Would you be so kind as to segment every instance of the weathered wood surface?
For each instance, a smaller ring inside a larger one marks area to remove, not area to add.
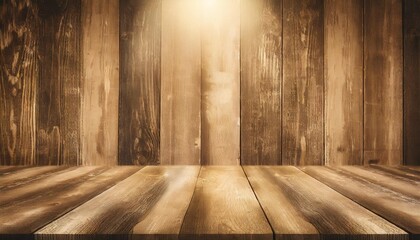
[[[281,102],[282,72],[282,1],[272,0],[257,1],[251,0],[241,0],[241,7],[241,117],[241,164],[248,165],[281,165],[281,119],[282,115]]]
[[[340,0],[326,0],[324,3],[324,59],[325,93],[325,165],[359,165],[363,164],[363,0],[344,1]]]
[[[161,130],[160,135],[161,139],[161,149],[160,154],[161,160],[161,164],[199,164],[201,152],[201,63],[200,12],[200,1],[190,0],[162,0],[162,22],[161,75]]]
[[[211,167],[202,167],[200,173],[195,190],[194,194],[184,220],[180,234],[182,238],[191,239],[203,238],[208,239],[272,239],[272,231],[246,178],[245,174],[240,166],[215,166]]]
[[[1,166],[0,169],[0,176],[4,176],[21,170],[30,167],[28,166]]]
[[[420,108],[417,106],[420,101],[420,83],[419,79],[420,73],[420,11],[420,0],[409,0],[404,2],[403,24],[404,26],[404,60],[403,58],[404,66],[404,108],[404,164],[411,165],[420,165],[420,138],[420,129],[418,128],[420,121]]]
[[[338,169],[333,169],[325,167],[320,167],[313,166],[309,167],[302,167],[303,171],[313,177],[373,212],[383,217],[413,235],[418,237],[420,233],[420,200],[417,199],[392,190],[388,188],[373,183],[365,179],[359,177],[353,174],[350,174]]]
[[[239,157],[240,153],[240,0],[213,0],[211,1],[202,1],[201,12],[201,59],[202,63],[201,94],[201,163],[205,165],[238,165],[240,161]]]
[[[405,168],[392,167],[383,165],[369,165],[371,171],[378,170],[378,171],[392,175],[394,177],[409,179],[417,181],[420,181],[420,174],[417,173]]]
[[[320,165],[324,163],[324,90],[323,67],[323,22],[323,1],[319,0],[304,0],[300,1],[290,0],[283,0],[283,61],[282,134],[282,165]]]
[[[82,234],[88,239],[90,238],[85,234],[106,234],[133,235],[132,238],[142,238],[145,234],[161,236],[176,239],[182,224],[182,221],[194,191],[194,187],[199,171],[199,166],[174,166],[162,167],[148,166],[139,171],[113,187],[36,232],[37,238],[42,239],[67,239],[76,234]]]
[[[82,0],[81,15],[82,32],[81,39],[83,58],[81,85],[83,98],[81,110],[81,119],[82,123],[81,130],[82,135],[81,142],[81,155],[83,165],[117,165],[118,161],[118,107],[119,83],[119,0]]]
[[[324,239],[326,238],[337,239],[339,235],[350,235],[355,239],[373,239],[384,239],[388,236],[392,235],[393,239],[408,239],[407,233],[380,217],[369,211],[294,167],[290,166],[276,167],[267,167],[245,166],[244,170],[269,221],[275,233],[276,239]]]
[[[5,0],[0,3],[0,115],[0,165],[22,165],[35,164],[35,144],[36,132],[34,123],[35,119],[35,105],[36,87],[39,62],[36,48],[39,42],[38,35],[38,21],[36,13],[36,7],[29,1],[17,1]]]
[[[63,180],[62,182],[56,181],[49,188],[35,192],[29,196],[26,196],[25,201],[15,202],[10,202],[10,204],[0,207],[0,234],[32,233],[69,211],[84,203],[90,199],[138,171],[140,167],[115,167],[104,169],[98,172],[91,172],[79,179],[75,178]],[[36,184],[27,184],[28,187],[36,187]],[[80,167],[77,171],[83,171]],[[55,179],[52,176],[51,180]]]
[[[80,152],[80,105],[81,97],[80,93],[81,65],[81,48],[80,44],[81,28],[81,4],[80,0],[68,1],[52,1],[40,0],[38,4],[40,20],[39,41],[39,76],[37,84],[37,99],[36,103],[37,109],[36,127],[37,135],[36,157],[38,165],[46,165],[69,164],[75,165],[81,163]]]
[[[364,6],[364,66],[365,70],[364,81],[364,164],[377,163],[391,165],[395,165],[402,164],[402,106],[403,96],[402,81],[402,1],[398,0],[366,0]]]
[[[119,164],[135,164],[137,165],[160,164],[160,118],[161,50],[161,23],[162,19],[161,12],[161,0],[152,1],[146,0],[122,0],[120,3],[120,91],[119,114]]]

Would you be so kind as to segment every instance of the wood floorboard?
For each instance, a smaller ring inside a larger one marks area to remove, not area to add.
[[[244,166],[245,172],[275,232],[276,239],[388,239],[392,237],[394,239],[408,239],[408,234],[399,228],[380,217],[369,211],[296,168],[291,166],[262,167],[248,166]]]
[[[64,177],[60,174],[32,184],[25,185],[20,189],[15,189],[6,193],[11,194],[16,193],[22,195],[19,191],[32,190],[30,195],[25,195],[26,199],[19,199],[19,201],[11,201],[7,204],[0,207],[0,234],[13,234],[32,233],[59,217],[97,195],[141,169],[141,167],[135,167],[91,168],[81,167],[76,170],[87,173],[83,175],[81,173],[73,178],[68,178],[64,180]],[[48,189],[41,186],[44,184],[48,185]],[[71,175],[74,170],[66,173]]]
[[[183,220],[192,196],[200,166],[148,166],[139,171],[108,190],[99,195],[36,232],[36,239],[92,239],[93,235],[98,238],[107,239],[111,236],[115,239],[143,239],[147,237],[154,238],[177,239]],[[103,234],[111,234],[109,236]]]
[[[368,180],[346,172],[342,170],[323,167],[310,166],[301,168],[303,171],[356,202],[398,226],[411,234],[411,238],[420,238],[420,201],[414,198],[392,190],[377,184],[373,183]]]
[[[2,166],[0,169],[0,177],[6,175],[11,174],[11,173],[19,171],[26,168],[28,168],[31,166]]]
[[[386,172],[395,177],[400,177],[418,181],[420,181],[420,175],[419,175],[416,173],[412,173],[412,171],[408,171],[404,169],[399,169],[399,168],[382,165],[369,165],[371,169],[375,169],[384,172]]]

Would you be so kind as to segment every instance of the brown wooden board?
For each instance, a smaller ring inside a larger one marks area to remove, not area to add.
[[[364,80],[364,164],[376,163],[388,165],[395,165],[402,164],[402,121],[403,123],[402,103],[403,99],[402,92],[402,1],[398,0],[365,0],[364,9],[364,67],[365,71]]]
[[[282,73],[282,1],[274,0],[241,0],[241,7],[241,117],[241,164],[246,165],[281,165],[281,97]]]
[[[5,176],[16,172],[26,168],[28,168],[31,166],[1,166],[0,171],[0,176]]]
[[[309,166],[300,168],[306,173],[332,188],[338,192],[358,203],[364,207],[388,220],[409,233],[414,237],[420,237],[420,201],[414,198],[392,190],[359,177],[353,174],[347,173],[341,170],[324,167]]]
[[[38,52],[39,52],[39,76],[37,84],[37,99],[35,104],[37,108],[36,127],[37,134],[36,141],[36,156],[38,165],[46,165],[69,164],[75,165],[81,163],[80,152],[80,103],[81,97],[80,93],[81,75],[81,0],[67,1],[61,1],[55,0],[51,1],[41,0],[38,3],[40,22],[39,36],[40,36]]]
[[[161,164],[199,164],[201,152],[201,116],[201,52],[200,23],[200,1],[192,0],[162,0],[162,20],[161,77],[161,130],[160,135],[161,139],[161,149],[160,154],[161,160]]]
[[[36,8],[31,1],[17,1],[6,0],[0,2],[0,109],[0,165],[24,165],[35,164],[35,110],[36,85],[38,77],[38,70],[39,64],[37,52],[38,38],[38,19],[36,13]]]
[[[89,174],[81,177],[82,181],[77,178],[67,179],[62,182],[56,181],[49,188],[38,191],[26,197],[25,201],[13,202],[0,208],[0,234],[19,234],[32,233],[69,211],[80,205],[114,185],[120,181],[128,177],[140,169],[139,167],[113,167],[97,172],[92,172]],[[28,187],[36,187],[36,184],[29,184]],[[51,181],[55,178],[51,176]]]
[[[90,239],[96,235],[111,234],[127,240],[129,234],[131,239],[142,239],[147,235],[154,237],[165,237],[171,239],[177,239],[185,213],[192,197],[200,166],[169,166],[165,167],[147,166],[118,184],[36,232],[37,239],[68,239],[73,237],[79,239]]]
[[[299,1],[291,0],[283,0],[283,71],[282,120],[282,165],[320,165],[324,163],[324,90],[323,65],[323,0],[303,0]]]
[[[420,73],[420,14],[420,0],[406,0],[404,3],[403,23],[404,29],[404,80],[404,131],[404,164],[411,165],[420,165],[420,138],[420,130],[418,127],[420,123],[420,108],[417,106],[420,101],[420,83],[419,79]]]
[[[393,175],[391,176],[396,177],[404,179],[408,179],[416,181],[420,181],[420,174],[419,174],[408,169],[409,170],[407,170],[403,168],[386,166],[384,165],[370,165],[368,166],[372,169],[370,170],[378,170],[378,171],[383,173]]]
[[[117,165],[118,151],[118,105],[119,83],[119,0],[82,0],[82,12],[81,16],[82,32],[81,40],[83,56],[82,77],[81,88],[83,93],[83,97],[81,111],[82,131],[81,145],[82,159],[83,165]]]
[[[249,166],[244,166],[244,170],[275,233],[276,239],[391,239],[408,239],[408,234],[391,223],[378,216],[311,177],[294,167],[290,166],[263,167]]]
[[[205,165],[239,165],[240,143],[240,28],[240,0],[212,0],[210,1],[201,1],[201,41],[202,45],[201,50],[202,71],[201,94],[201,112],[202,116],[201,121],[202,132],[201,137],[201,163]]]
[[[270,226],[265,217],[241,167],[239,166],[210,166],[206,167],[202,167],[200,173],[195,190],[194,194],[184,220],[181,231],[181,239],[272,239],[273,235]]]
[[[325,87],[325,161],[326,165],[347,165],[345,164],[358,165],[363,164],[363,0],[341,1],[343,0],[325,0],[324,5],[324,65]]]
[[[156,164],[160,164],[160,113],[161,59],[161,7],[162,3],[161,0],[149,1],[151,0],[120,0],[120,84],[119,107],[119,164],[127,165],[132,164],[141,165]]]

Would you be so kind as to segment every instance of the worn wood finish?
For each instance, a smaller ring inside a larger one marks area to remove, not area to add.
[[[369,165],[369,166],[372,172],[373,171],[377,170],[386,174],[389,174],[395,177],[406,179],[412,179],[410,180],[420,181],[420,174],[418,174],[409,170],[410,171],[407,171],[403,168],[392,167],[383,165]]]
[[[358,165],[363,164],[363,0],[341,1],[343,0],[326,0],[324,3],[324,65],[325,89],[325,164],[330,165],[347,165],[345,164]]]
[[[28,166],[1,166],[0,171],[0,176],[4,176],[21,170],[30,167]]]
[[[190,0],[162,0],[162,19],[161,80],[161,130],[160,135],[161,139],[161,149],[160,154],[161,160],[161,164],[200,164],[201,144],[201,61],[200,14],[200,1]]]
[[[420,165],[420,150],[418,146],[420,145],[420,129],[417,127],[420,122],[420,108],[417,106],[420,101],[420,95],[418,94],[420,90],[420,83],[419,79],[420,73],[420,15],[418,14],[420,11],[420,0],[409,0],[404,2],[404,15],[403,13],[404,36],[404,98],[404,164],[411,165]]]
[[[201,112],[202,116],[201,123],[202,130],[201,139],[201,163],[205,165],[239,165],[240,143],[240,28],[240,0],[213,0],[211,1],[202,1],[201,22],[201,40],[202,44],[201,51],[202,66],[201,99]]]
[[[241,167],[237,166],[214,166],[212,167],[202,167],[200,173],[195,190],[194,194],[184,220],[181,231],[181,238],[194,239],[200,238],[209,239],[272,239],[272,231],[260,207]]]
[[[353,174],[350,174],[338,169],[334,169],[323,167],[310,166],[312,167],[302,167],[302,170],[313,177],[368,209],[400,227],[414,236],[419,236],[420,232],[420,200],[414,198],[373,183],[368,181]]]
[[[402,1],[398,0],[366,0],[364,10],[364,65],[365,69],[364,90],[364,164],[376,163],[392,165],[402,164],[402,102],[403,98],[402,91]]]
[[[241,7],[241,117],[241,164],[246,165],[259,165],[264,164],[277,165],[281,165],[281,97],[282,73],[282,1],[274,0],[255,1],[253,0],[241,0]]]
[[[88,239],[90,238],[85,234],[110,234],[125,235],[124,240],[129,234],[134,238],[141,238],[144,234],[157,235],[176,239],[182,224],[182,220],[186,212],[194,190],[194,186],[198,175],[199,170],[199,166],[182,166],[162,167],[148,166],[113,187],[43,228],[36,233],[38,239],[67,239],[76,234],[80,234]]]
[[[82,34],[81,38],[82,44],[83,59],[82,74],[82,82],[81,86],[83,94],[83,98],[81,112],[81,119],[82,123],[81,130],[83,136],[82,141],[82,161],[84,165],[116,165],[118,161],[118,105],[119,81],[119,0],[82,0],[81,14]]]
[[[283,63],[282,130],[282,165],[320,165],[324,163],[324,99],[323,58],[323,0],[304,0],[300,1],[290,0],[283,0]]]
[[[140,169],[139,167],[114,167],[102,172],[99,174],[92,174],[87,176],[83,182],[76,179],[70,179],[60,184],[60,188],[53,188],[49,190],[38,192],[30,197],[25,201],[13,203],[0,208],[0,234],[28,233],[32,233],[69,211],[75,208],[114,185],[126,178]],[[10,224],[12,219],[13,224]]]
[[[38,19],[36,13],[36,8],[31,1],[17,1],[5,0],[0,3],[0,115],[0,165],[26,165],[35,163],[35,105],[36,87],[38,76],[37,74],[39,65],[37,52],[38,38]]]
[[[408,239],[407,233],[380,217],[362,207],[294,167],[265,167],[245,166],[244,169],[257,197],[273,228],[277,239],[324,239],[328,238],[333,239],[339,239],[339,236],[349,235],[354,239],[387,239],[392,236],[393,239]]]
[[[146,0],[124,0],[120,2],[120,79],[119,124],[119,164],[134,164],[139,165],[160,164],[160,98],[161,70],[160,66],[161,62],[161,0],[152,1]]]
[[[37,135],[36,149],[37,165],[43,165],[71,164],[73,165],[80,164],[80,109],[81,49],[80,45],[81,27],[81,4],[80,0],[64,1],[55,0],[51,1],[43,0],[38,1],[40,21],[40,43],[38,48],[39,54],[39,76],[37,84],[37,99],[36,104],[37,108],[36,127]]]

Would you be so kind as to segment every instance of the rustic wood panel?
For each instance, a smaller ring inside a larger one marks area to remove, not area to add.
[[[15,173],[16,172],[24,169],[30,167],[28,166],[1,166],[0,169],[0,176],[4,176]]]
[[[324,163],[324,90],[323,67],[323,0],[304,0],[300,1],[290,0],[284,0],[283,3],[283,64],[282,133],[282,165],[319,165]]]
[[[161,148],[160,155],[162,164],[199,164],[201,151],[201,119],[200,114],[201,104],[201,49],[200,26],[200,1],[190,0],[162,0],[162,19],[161,80]]]
[[[380,217],[369,211],[323,184],[294,167],[265,167],[245,166],[244,169],[250,182],[267,217],[275,233],[277,239],[324,239],[326,238],[337,239],[337,235],[350,235],[357,239],[367,238],[368,239],[380,239],[384,236],[374,236],[379,234],[391,236],[395,239],[408,239],[407,233]]]
[[[237,166],[215,166],[211,167],[202,167],[200,173],[192,200],[185,216],[181,231],[181,238],[196,239],[202,237],[206,239],[272,239],[272,232],[270,226],[265,217],[241,167]]]
[[[404,3],[404,45],[404,108],[404,164],[411,165],[420,165],[420,150],[418,146],[420,146],[420,129],[418,128],[420,121],[420,108],[417,106],[420,101],[420,82],[419,78],[420,74],[420,15],[420,0],[406,0]]]
[[[202,130],[201,139],[201,163],[207,165],[234,165],[240,163],[239,157],[240,151],[240,0],[213,0],[211,1],[202,1],[201,22],[201,40],[202,44],[201,51],[202,55],[201,112],[202,116],[201,123]]]
[[[411,234],[418,237],[420,233],[420,204],[420,200],[403,194],[370,182],[353,174],[349,174],[341,170],[322,167],[310,166],[312,167],[302,167],[302,170],[335,190],[384,218],[400,227]]]
[[[253,0],[241,0],[241,7],[241,117],[241,164],[248,165],[262,164],[281,165],[281,97],[282,73],[282,1],[274,0],[255,1]]]
[[[120,2],[120,91],[119,114],[119,164],[134,164],[139,165],[156,164],[160,164],[160,98],[161,70],[160,66],[161,62],[161,0],[152,1],[146,0],[124,0]]]
[[[40,0],[38,2],[40,20],[39,69],[39,78],[37,84],[37,97],[36,104],[37,108],[36,125],[37,136],[36,149],[37,164],[41,165],[72,164],[80,164],[80,109],[81,49],[80,45],[81,27],[81,0],[67,1],[52,0],[54,1]]]
[[[32,233],[59,217],[70,211],[124,179],[139,170],[139,167],[116,167],[104,170],[98,172],[94,172],[84,177],[82,182],[76,178],[67,179],[62,181],[56,181],[52,188],[43,190],[26,197],[25,201],[16,202],[0,207],[0,234],[17,234]],[[36,184],[28,184],[27,187],[36,186]],[[13,219],[13,224],[9,224],[11,219]]]
[[[405,171],[404,169],[382,165],[370,165],[371,171],[377,170],[386,174],[390,174],[395,177],[401,178],[414,180],[416,181],[420,181],[420,175],[411,171]]]
[[[73,235],[77,234],[83,238],[90,239],[87,234],[112,234],[123,239],[142,238],[146,234],[158,237],[176,239],[181,227],[182,221],[192,196],[199,171],[199,166],[163,167],[148,166],[113,187],[43,228],[36,233],[38,239],[69,239]]]
[[[36,7],[29,1],[17,1],[5,0],[0,3],[0,114],[0,165],[26,165],[35,163],[35,103],[38,66],[39,66],[37,51],[38,40],[38,21],[36,13]]]
[[[364,30],[364,65],[365,69],[364,90],[364,164],[375,163],[393,165],[402,164],[402,103],[403,99],[402,90],[402,1],[398,0],[366,0],[365,3],[364,21],[365,25]]]
[[[81,119],[82,123],[81,130],[83,136],[81,140],[82,161],[84,165],[116,165],[118,161],[118,105],[119,81],[119,0],[82,0],[82,12],[81,16],[82,32],[81,40],[83,56],[82,77],[82,81],[81,85],[83,98],[81,110]]]
[[[328,165],[344,165],[348,164],[357,165],[363,164],[363,0],[341,1],[343,0],[325,0],[324,5],[324,65],[325,87],[325,163]]]

